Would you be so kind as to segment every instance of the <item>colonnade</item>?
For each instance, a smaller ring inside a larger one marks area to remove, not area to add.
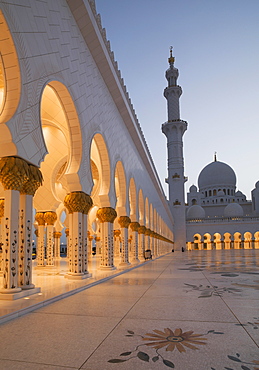
[[[27,290],[29,295],[39,291],[32,282],[32,240],[33,212],[33,197],[37,189],[42,183],[42,175],[39,169],[22,159],[14,157],[5,157],[0,159],[0,181],[4,188],[4,198],[0,200],[0,241],[2,249],[2,260],[0,264],[3,277],[3,285],[0,291],[0,299],[8,295],[14,299],[27,295],[21,292]],[[156,257],[167,252],[172,249],[172,241],[153,231],[136,221],[132,222],[127,215],[118,217],[115,209],[111,207],[102,207],[97,210],[96,216],[100,223],[100,233],[95,237],[96,247],[101,253],[101,259],[100,270],[112,270],[116,268],[114,264],[114,253],[120,259],[119,267],[127,266],[144,261],[145,249],[150,249],[152,256]],[[88,248],[88,242],[92,242],[93,238],[88,232],[88,213],[93,205],[91,196],[81,191],[75,191],[66,195],[63,203],[68,213],[69,227],[65,230],[67,241],[68,272],[65,277],[72,279],[83,279],[90,276],[88,269],[89,256],[92,252],[92,248]],[[54,228],[58,217],[54,210],[36,212],[35,219],[37,227],[35,231],[37,249],[37,269],[54,267],[54,259],[60,257],[60,240],[62,233]],[[117,217],[120,228],[114,230],[114,222]]]

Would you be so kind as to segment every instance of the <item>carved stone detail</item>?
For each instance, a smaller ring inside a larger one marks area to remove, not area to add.
[[[118,220],[119,225],[123,228],[128,228],[131,222],[131,219],[127,216],[120,216]]]
[[[44,215],[44,219],[47,224],[48,225],[52,225],[52,227],[57,219],[57,215],[56,213],[52,211],[47,211],[49,212],[45,212]]]
[[[98,209],[97,213],[97,217],[98,217],[101,223],[106,222],[108,222],[113,223],[115,219],[117,216],[117,212],[111,207],[104,207],[99,209]]]
[[[146,230],[146,227],[143,225],[138,228],[138,233],[141,234],[145,234]]]
[[[132,231],[137,232],[138,232],[138,230],[140,226],[141,225],[137,222],[132,222],[131,224],[130,222],[130,227]]]
[[[0,199],[0,220],[3,216],[4,218],[4,201],[5,203],[4,199]]]
[[[37,221],[39,226],[45,226],[44,212],[37,212],[35,216],[35,220]]]
[[[66,208],[67,208],[69,213],[77,212],[85,214],[89,214],[88,213],[93,204],[91,197],[87,194],[81,191],[76,191],[68,194],[66,196],[64,200],[64,204]]]
[[[151,230],[148,228],[146,228],[145,235],[149,235],[148,236],[151,234]]]

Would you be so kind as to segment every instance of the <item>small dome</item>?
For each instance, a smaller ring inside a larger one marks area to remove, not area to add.
[[[230,203],[225,207],[224,212],[224,216],[227,217],[242,217],[244,212],[242,207],[237,203]]]
[[[218,196],[224,196],[225,195],[224,191],[220,190],[218,193]]]
[[[257,181],[255,185],[255,188],[259,188],[259,181]]]
[[[228,165],[222,162],[216,161],[213,162],[204,167],[199,176],[198,180],[198,184],[199,190],[201,190],[210,187],[219,187],[217,186],[234,187],[235,189],[236,183],[236,177],[235,173],[232,168]]]
[[[194,185],[193,185],[189,188],[189,192],[192,193],[196,193],[197,191],[197,187]]]
[[[204,219],[205,217],[205,212],[203,208],[200,206],[198,205],[194,205],[190,207],[187,212],[187,219]]]
[[[244,196],[244,195],[241,191],[237,191],[235,194],[236,197]]]

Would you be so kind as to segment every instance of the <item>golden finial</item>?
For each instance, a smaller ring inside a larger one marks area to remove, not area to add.
[[[216,163],[217,159],[217,152],[214,152],[214,160]]]
[[[168,59],[169,64],[174,63],[175,59],[172,54],[173,47],[171,45],[170,48],[170,57]]]

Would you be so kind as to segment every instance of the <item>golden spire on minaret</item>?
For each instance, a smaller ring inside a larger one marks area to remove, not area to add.
[[[171,45],[170,50],[170,57],[168,59],[169,64],[174,63],[175,59],[172,55],[172,52],[173,48]]]

